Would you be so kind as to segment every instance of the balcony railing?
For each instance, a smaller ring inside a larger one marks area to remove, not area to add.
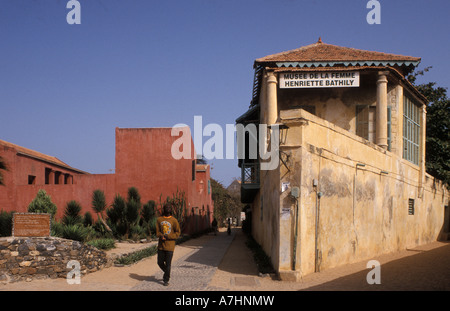
[[[259,185],[259,163],[257,162],[244,163],[242,164],[241,173],[242,173],[241,180],[243,185]]]
[[[241,166],[241,203],[251,203],[258,192],[260,187],[260,171],[259,162],[246,162],[244,161]]]

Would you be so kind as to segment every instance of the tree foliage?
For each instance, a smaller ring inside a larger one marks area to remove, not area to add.
[[[143,221],[148,222],[151,220],[151,219],[156,217],[156,212],[155,210],[156,204],[154,200],[149,200],[145,205],[144,203],[141,213],[141,217]]]
[[[145,204],[143,206],[141,211],[141,215],[140,225],[147,230],[147,233],[151,235],[152,234],[156,234],[156,203],[154,200],[150,200]]]
[[[113,231],[116,236],[120,236],[125,235],[127,231],[126,216],[126,211],[127,207],[125,199],[119,194],[116,195],[111,206],[107,211],[108,220]]]
[[[421,93],[428,99],[427,110],[426,130],[427,134],[426,141],[426,168],[428,173],[441,180],[446,184],[447,188],[450,188],[450,134],[449,130],[450,126],[450,101],[447,95],[447,88],[437,86],[437,82],[432,82],[416,85],[417,76],[425,75],[423,74],[428,71],[433,67],[428,67],[421,71],[418,71],[409,76],[408,79],[417,89]]]
[[[36,196],[29,205],[28,208],[28,212],[33,213],[47,213],[51,214],[52,219],[53,219],[57,211],[57,206],[51,201],[51,197],[47,194],[45,190],[41,189],[40,189],[37,194]]]
[[[145,229],[141,227],[142,223],[141,212],[141,198],[138,190],[134,187],[129,187],[127,194],[127,201],[119,194],[116,195],[110,208],[106,212],[109,225],[113,233],[117,237],[134,238],[145,234]]]
[[[225,219],[229,217],[239,217],[242,210],[242,205],[240,202],[239,197],[233,195],[218,181],[212,178],[211,177],[211,182],[212,198],[214,202],[214,216],[217,220],[219,224],[222,224]]]
[[[136,225],[139,219],[141,206],[141,199],[140,195],[138,191],[135,187],[130,187],[128,190],[128,194],[126,206],[126,217],[128,225],[131,226]]]

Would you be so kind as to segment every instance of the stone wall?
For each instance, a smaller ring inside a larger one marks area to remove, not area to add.
[[[0,282],[5,282],[28,281],[35,279],[54,278],[66,278],[68,273],[74,269],[74,267],[67,267],[68,261],[75,260],[79,262],[81,276],[90,272],[96,271],[105,267],[108,263],[107,257],[105,252],[94,247],[76,241],[53,237],[5,237],[0,239]]]

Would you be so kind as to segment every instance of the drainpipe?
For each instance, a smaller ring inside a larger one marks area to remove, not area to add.
[[[293,257],[293,265],[292,270],[296,271],[296,260],[297,246],[298,232],[298,228],[299,208],[298,202],[299,192],[299,188],[297,187],[293,187],[291,191],[291,196],[295,199],[296,203],[295,216],[295,225],[294,238]]]
[[[319,262],[320,256],[318,246],[318,232],[320,216],[320,199],[323,195],[322,192],[317,192],[318,182],[315,178],[313,181],[313,186],[316,193],[316,208],[315,212],[316,216],[315,225],[315,272],[320,272],[320,267]]]

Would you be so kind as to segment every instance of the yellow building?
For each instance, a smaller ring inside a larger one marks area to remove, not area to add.
[[[257,59],[254,64],[255,74],[252,100],[248,111],[235,121],[249,129],[249,125],[267,125],[267,139],[265,127],[259,127],[258,138],[267,145],[276,140],[277,155],[275,168],[261,169],[262,164],[271,159],[249,157],[252,146],[247,135],[245,158],[238,160],[242,171],[241,200],[251,206],[252,234],[269,256],[282,279],[296,280],[303,275],[356,261],[369,260],[375,256],[447,238],[449,215],[448,206],[449,194],[441,182],[425,172],[425,158],[426,99],[405,78],[420,63],[420,58],[354,49],[324,43],[320,40],[315,44]]]

